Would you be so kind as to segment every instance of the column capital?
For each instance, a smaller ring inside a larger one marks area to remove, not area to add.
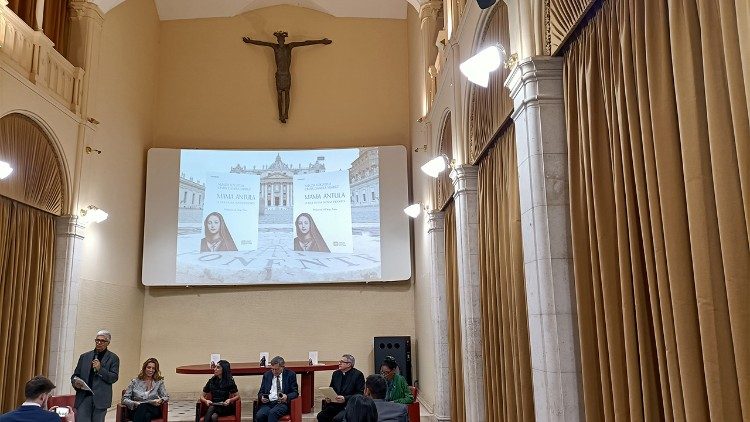
[[[435,210],[427,212],[428,233],[439,231],[441,232],[444,231],[444,221],[445,213],[442,211],[438,211]]]
[[[63,215],[55,218],[55,232],[57,236],[73,237],[79,239],[84,239],[85,237],[86,227],[80,223],[78,215]]]
[[[454,195],[461,194],[467,192],[476,192],[477,190],[478,166],[468,165],[459,165],[451,171],[450,175],[454,188]]]
[[[530,103],[537,103],[547,101],[563,101],[562,79],[563,59],[559,57],[541,56],[532,56],[522,60],[515,66],[506,80],[505,86],[509,89],[511,98],[513,98],[515,110],[513,116],[514,120],[521,109]]]
[[[88,18],[98,22],[99,24],[103,23],[104,18],[104,14],[97,4],[86,0],[71,0],[69,3],[69,7],[71,12],[70,19],[77,19]]]
[[[431,0],[427,1],[420,5],[419,14],[420,21],[427,19],[431,19],[436,20],[439,12],[442,8],[444,2],[437,0]]]

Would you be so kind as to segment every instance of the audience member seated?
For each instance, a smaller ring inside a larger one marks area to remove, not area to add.
[[[153,419],[158,419],[162,417],[162,403],[168,401],[169,397],[164,384],[164,380],[160,372],[158,359],[154,358],[149,358],[143,363],[142,369],[135,380],[134,378],[124,392],[122,399],[122,404],[126,406],[130,411],[129,418],[136,422],[149,422]]]
[[[407,406],[403,404],[385,401],[384,398],[387,391],[387,380],[381,375],[371,375],[367,377],[365,384],[365,395],[373,399],[377,408],[379,422],[408,422],[408,417]]]
[[[322,411],[317,414],[317,422],[340,422],[344,419],[346,402],[354,395],[360,395],[364,392],[365,380],[362,372],[355,368],[355,358],[349,354],[344,354],[339,362],[339,369],[333,372],[330,386],[338,395],[333,402],[325,398]]]
[[[240,399],[237,386],[231,374],[231,370],[229,362],[225,360],[220,360],[214,368],[214,376],[208,380],[203,389],[203,396],[199,399],[207,408],[205,416],[205,422],[216,422],[220,416],[227,416],[235,414],[235,402]]]
[[[296,375],[293,371],[285,369],[285,362],[282,357],[277,356],[270,360],[271,369],[264,374],[258,394],[260,404],[254,420],[257,422],[277,422],[282,416],[287,415],[290,411],[290,402],[299,396]]]
[[[0,422],[60,422],[61,417],[54,410],[50,411],[46,410],[47,400],[55,386],[49,379],[41,376],[37,376],[28,381],[25,385],[25,402],[17,409],[4,414],[0,416]],[[66,413],[65,420],[69,422],[74,422],[75,418],[72,411],[68,408]]]
[[[403,404],[410,404],[415,400],[404,377],[397,372],[398,365],[393,357],[387,356],[381,365],[380,373],[387,380],[387,391],[385,396],[385,400]]]
[[[374,402],[371,398],[361,395],[353,395],[348,401],[345,410],[344,422],[378,422],[378,413],[377,408]]]

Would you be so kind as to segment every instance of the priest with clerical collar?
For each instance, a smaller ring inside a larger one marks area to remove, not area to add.
[[[363,373],[354,367],[355,363],[355,358],[349,354],[344,354],[339,361],[339,369],[333,372],[330,387],[338,394],[334,400],[324,399],[323,410],[316,415],[319,422],[339,422],[344,419],[346,403],[352,395],[363,394],[365,386],[365,379]]]

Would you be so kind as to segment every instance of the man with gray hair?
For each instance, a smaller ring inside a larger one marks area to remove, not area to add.
[[[285,369],[285,361],[281,356],[277,356],[270,360],[271,369],[264,374],[258,394],[259,405],[256,414],[253,415],[253,421],[260,422],[276,422],[283,416],[289,414],[291,401],[298,398],[298,385],[295,372]]]
[[[81,354],[71,379],[72,384],[76,391],[75,405],[77,422],[104,422],[107,410],[112,405],[112,386],[119,378],[119,357],[114,353],[108,350],[108,346],[111,340],[111,333],[106,330],[101,330],[96,334],[95,343],[95,349]]]
[[[317,414],[317,420],[320,422],[339,422],[344,419],[346,403],[352,395],[363,394],[365,386],[365,379],[363,373],[354,367],[355,363],[355,358],[349,354],[344,354],[339,361],[339,369],[334,372],[329,386],[337,393],[337,397],[333,400],[325,399],[322,411]]]

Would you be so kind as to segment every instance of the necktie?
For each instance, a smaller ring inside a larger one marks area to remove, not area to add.
[[[277,396],[277,400],[282,395],[280,379],[280,376],[277,376],[276,379]]]

